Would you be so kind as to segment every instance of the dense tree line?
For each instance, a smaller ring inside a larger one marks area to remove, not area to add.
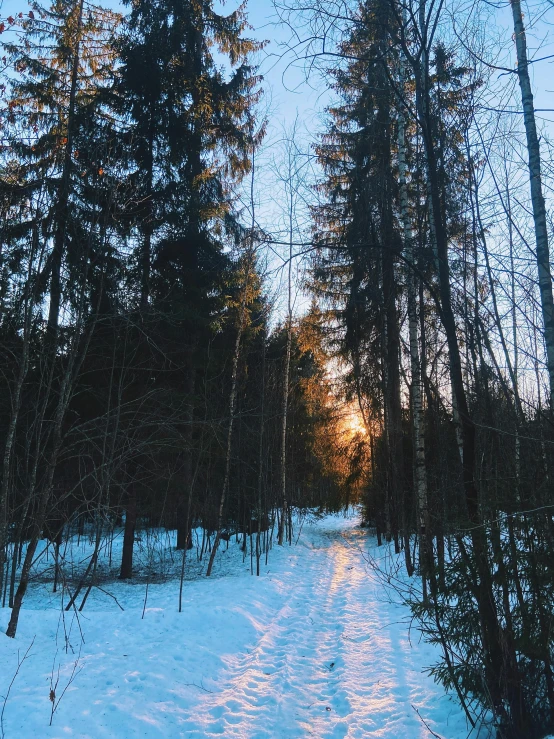
[[[259,257],[266,237],[236,197],[237,188],[246,176],[254,177],[254,156],[264,137],[264,123],[257,111],[262,85],[252,61],[261,44],[248,38],[244,8],[221,16],[209,0],[138,0],[124,16],[82,0],[58,0],[48,8],[34,2],[30,12],[6,23],[4,97],[0,162],[1,242],[0,333],[3,361],[0,389],[2,464],[0,496],[0,600],[13,609],[7,634],[14,637],[22,603],[43,536],[55,546],[54,588],[67,587],[68,608],[95,578],[100,550],[116,530],[123,538],[120,577],[131,578],[137,529],[160,526],[176,532],[175,546],[183,552],[183,571],[192,528],[203,527],[212,568],[220,541],[238,533],[256,550],[257,566],[278,528],[280,542],[292,539],[292,510],[316,506],[340,507],[359,484],[356,471],[341,461],[340,421],[329,400],[331,391],[317,329],[318,315],[281,326],[272,314]],[[60,551],[66,537],[85,528],[94,542],[93,554],[78,581],[67,581]]]
[[[511,182],[506,159],[493,161],[499,117],[488,117],[489,129],[483,126],[491,77],[487,51],[470,38],[471,19],[466,17],[467,45],[461,45],[445,12],[434,3],[368,0],[356,5],[294,7],[312,22],[313,36],[305,40],[305,55],[312,61],[326,54],[318,41],[333,33],[331,21],[342,26],[330,72],[336,101],[328,108],[328,126],[316,149],[324,173],[314,211],[315,235],[310,284],[327,316],[330,346],[346,365],[343,382],[363,413],[371,446],[371,471],[365,495],[365,519],[404,556],[407,575],[420,575],[410,592],[411,605],[427,637],[441,646],[443,656],[433,674],[457,694],[473,727],[488,713],[502,738],[543,736],[554,728],[552,612],[553,579],[548,562],[553,550],[552,485],[551,319],[552,283],[539,148],[521,6],[512,1],[517,67],[524,117],[520,152],[527,157],[528,202]],[[534,269],[520,279],[517,260],[523,246],[535,256]],[[510,209],[510,198],[527,203],[516,212]],[[494,187],[503,168],[503,186]],[[511,267],[499,270],[499,259]],[[529,352],[525,336],[533,337]]]

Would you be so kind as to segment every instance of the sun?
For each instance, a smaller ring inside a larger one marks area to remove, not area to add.
[[[366,436],[367,434],[367,430],[362,416],[357,406],[350,406],[347,411],[344,418],[344,429],[347,434],[352,437],[359,435]]]

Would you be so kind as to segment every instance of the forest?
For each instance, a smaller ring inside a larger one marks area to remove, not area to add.
[[[130,582],[139,574],[136,548],[154,532],[170,532],[180,582],[178,611],[186,594],[189,562],[199,556],[208,577],[233,538],[257,576],[279,547],[294,547],[303,517],[360,508],[364,528],[403,565],[387,579],[402,594],[418,629],[439,651],[431,676],[457,698],[471,731],[486,723],[499,739],[538,739],[554,731],[554,312],[550,242],[554,239],[551,113],[545,93],[553,4],[516,0],[268,0],[268,26],[255,28],[247,5],[210,0],[128,0],[124,3],[55,0],[18,8],[1,19],[0,186],[0,607],[9,611],[7,637],[16,637],[28,590],[39,575],[65,597],[64,608],[83,610],[89,594],[107,576],[100,564],[116,538],[122,542],[112,576]],[[314,119],[285,125],[266,78],[272,63],[281,64],[283,80],[311,86],[323,101]],[[92,544],[78,571],[68,565],[68,546],[83,536]]]

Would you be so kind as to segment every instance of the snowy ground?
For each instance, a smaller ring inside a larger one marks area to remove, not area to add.
[[[430,739],[431,730],[444,739],[467,739],[468,730],[462,711],[422,670],[435,660],[434,648],[419,642],[417,631],[408,629],[406,608],[391,603],[362,555],[362,550],[379,557],[374,540],[357,527],[357,519],[328,518],[304,526],[297,546],[273,549],[260,578],[251,577],[249,558],[244,562],[236,544],[218,558],[220,577],[185,582],[184,611],[177,613],[178,583],[173,580],[150,585],[143,619],[145,583],[110,582],[102,586],[118,599],[124,611],[105,592],[94,590],[78,622],[67,612],[63,623],[57,596],[46,595],[47,583],[35,585],[26,601],[16,641],[0,635],[0,696],[6,696],[20,659],[35,639],[4,704],[3,731],[6,739],[32,737],[130,738],[135,737],[223,737],[230,739],[292,739],[296,738],[339,739]],[[49,725],[51,712],[50,691],[52,675],[57,679],[56,702],[75,671]],[[10,611],[0,608],[0,627],[4,632]]]

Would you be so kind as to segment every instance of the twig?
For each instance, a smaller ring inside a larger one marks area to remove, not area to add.
[[[18,664],[16,670],[8,687],[8,689],[3,702],[2,710],[0,714],[0,735],[1,739],[4,739],[5,735],[4,728],[4,714],[7,702],[13,685],[17,677],[21,667],[25,661],[29,657],[29,653],[33,646],[36,637],[34,636],[22,659],[19,659],[19,649],[18,652]]]
[[[50,692],[49,696],[51,703],[51,713],[49,726],[52,726],[54,714],[58,707],[67,690],[72,683],[83,668],[82,667],[77,671],[81,654],[81,645],[78,656],[73,665],[72,672],[66,685],[58,699],[56,701],[56,691],[60,677],[60,664],[58,664],[58,669],[55,684],[54,681],[54,673],[57,651],[55,655],[50,679]]]
[[[148,594],[149,583],[147,581],[146,585],[145,596],[143,608],[142,615],[141,619],[143,620],[144,619],[147,602]]]
[[[420,720],[430,733],[431,735],[437,739],[444,739],[440,735],[433,731],[425,720],[424,720],[416,706],[415,707],[412,703],[411,706],[416,713]]]
[[[124,609],[118,601],[116,597],[112,594],[101,587],[95,583],[94,587],[113,599],[121,610],[124,611]]]
[[[210,690],[209,690],[204,687],[203,685],[199,685],[195,683],[179,683],[184,686],[195,687],[204,691],[205,692],[212,694],[215,692]]]

